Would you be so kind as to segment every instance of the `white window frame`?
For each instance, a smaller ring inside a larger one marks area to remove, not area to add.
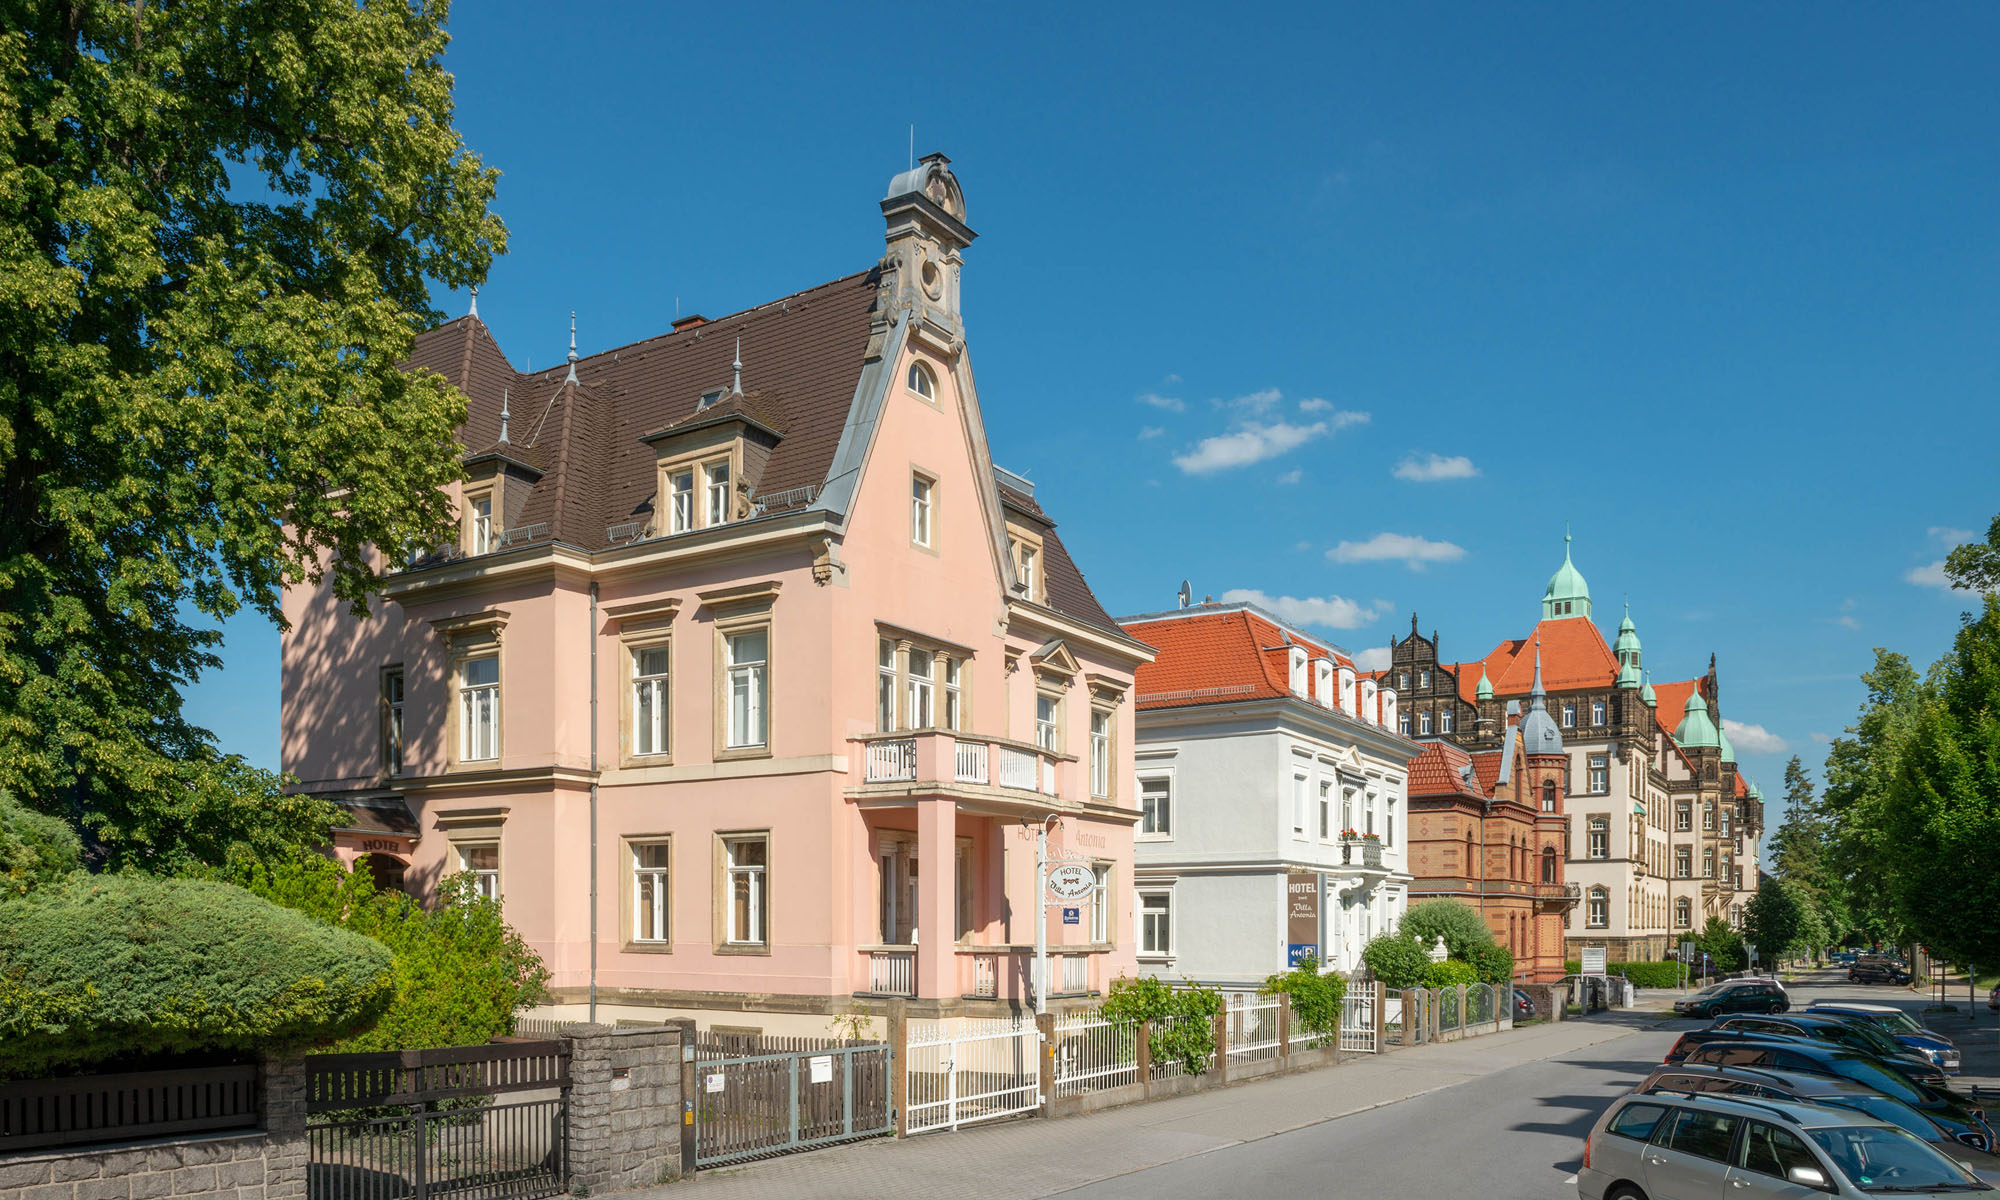
[[[662,838],[638,840],[629,842],[632,878],[631,942],[649,945],[670,944],[672,931],[670,895],[671,857],[671,840]],[[664,850],[667,861],[665,865],[650,865],[645,862],[645,850]],[[650,920],[652,931],[650,935],[645,933]],[[651,884],[651,896],[647,894],[647,884]]]
[[[933,546],[933,524],[936,484],[935,480],[920,473],[913,472],[911,478],[911,541],[917,546],[928,548]]]
[[[1165,840],[1173,837],[1173,803],[1174,781],[1171,775],[1143,776],[1139,781],[1141,817],[1136,836],[1142,840],[1155,839]]]
[[[1051,693],[1038,691],[1036,695],[1035,733],[1036,745],[1045,750],[1061,753],[1061,732],[1063,701],[1062,697]]]
[[[1410,715],[1407,713],[1401,713],[1398,718],[1398,732],[1404,736],[1409,736],[1411,732],[1411,726]]]
[[[694,492],[696,469],[693,465],[681,465],[668,473],[668,486],[669,534],[678,534],[692,531],[695,527]]]
[[[906,389],[929,401],[934,401],[936,397],[935,376],[927,364],[920,360],[913,359],[906,374]]]
[[[1093,883],[1091,910],[1090,941],[1095,944],[1104,944],[1110,942],[1110,864],[1097,863],[1092,865]]]
[[[1024,542],[1020,544],[1018,556],[1018,572],[1020,581],[1024,586],[1026,599],[1035,600],[1040,592],[1036,576],[1039,564],[1037,547]]]
[[[1439,716],[1440,733],[1445,734],[1455,733],[1455,716],[1454,711],[1448,708],[1441,711]]]
[[[1576,709],[1573,701],[1565,701],[1561,709],[1561,723],[1564,728],[1574,728],[1576,723]]]
[[[1712,847],[1703,849],[1703,873],[1702,878],[1707,879],[1715,878],[1715,859],[1716,851]]]
[[[1419,690],[1429,690],[1431,686],[1431,672],[1427,669],[1423,669],[1418,672]]]
[[[1610,790],[1609,783],[1609,757],[1605,755],[1589,755],[1587,759],[1589,783],[1592,795],[1608,795]]]
[[[1603,726],[1606,722],[1607,710],[1605,701],[1601,699],[1593,699],[1591,709],[1593,726]]]
[[[1609,858],[1609,823],[1607,817],[1592,817],[1587,819],[1587,856],[1594,860],[1604,860]]]
[[[963,719],[962,674],[963,661],[955,656],[940,656],[945,665],[943,684],[944,707],[943,712],[943,727],[955,731],[962,729]]]
[[[726,458],[702,464],[705,503],[704,508],[704,524],[710,527],[727,523],[729,519],[730,461]]]
[[[666,755],[671,751],[670,689],[671,672],[670,651],[667,643],[653,645],[635,646],[629,649],[633,683],[631,695],[631,752],[634,757]],[[657,655],[668,661],[664,670],[650,674],[644,672],[646,655]],[[641,719],[647,699],[651,701],[651,719]]]
[[[1692,904],[1689,896],[1676,897],[1674,902],[1676,927],[1683,929],[1692,928]]]
[[[722,839],[725,871],[724,914],[725,943],[731,946],[769,946],[769,837],[765,834],[740,835],[724,835]],[[738,848],[753,844],[763,847],[762,863],[738,863]],[[736,898],[741,885],[748,900],[745,916],[749,927],[739,929]]]
[[[489,553],[493,547],[493,494],[489,492],[473,498],[471,502],[471,539],[470,555],[482,555]]]
[[[1093,797],[1102,798],[1111,795],[1111,733],[1113,714],[1110,710],[1093,707],[1090,716],[1090,790]]]
[[[1295,772],[1293,776],[1293,829],[1295,838],[1305,838],[1307,834],[1309,815],[1309,806],[1308,775]]]
[[[1586,902],[1586,928],[1608,928],[1609,895],[1607,890],[1600,886],[1589,889]]]
[[[770,733],[769,707],[770,649],[770,626],[761,625],[726,631],[722,640],[727,659],[724,697],[726,706],[725,729],[725,748],[731,750],[768,749]],[[763,657],[738,662],[736,656],[739,641],[760,636],[764,643]],[[740,725],[737,698],[740,691],[745,697],[743,720]]]
[[[501,707],[499,675],[499,657],[497,652],[467,656],[459,665],[459,703],[460,761],[468,763],[494,761],[499,758]],[[492,663],[493,675],[492,680],[475,684],[468,681],[474,664]]]
[[[1172,888],[1140,888],[1138,892],[1138,906],[1140,925],[1138,944],[1139,957],[1151,959],[1169,959],[1174,957],[1174,897]],[[1160,902],[1155,906],[1149,905],[1148,900]],[[1163,928],[1165,937],[1157,936]]]
[[[906,694],[907,706],[906,718],[911,729],[924,729],[932,727],[935,717],[935,688],[934,677],[937,655],[927,649],[912,646],[905,653]],[[923,664],[922,672],[917,671],[919,662]]]
[[[877,688],[876,696],[878,732],[891,732],[898,729],[899,706],[898,651],[897,643],[890,639],[879,638],[878,645]]]
[[[1692,847],[1687,845],[1679,845],[1674,848],[1674,877],[1683,879],[1692,878]]]
[[[1419,735],[1429,736],[1432,732],[1432,714],[1428,709],[1418,714]]]
[[[500,843],[496,841],[463,842],[453,843],[460,873],[473,875],[475,893],[497,903],[502,897],[500,878]],[[485,867],[476,865],[476,855],[491,851],[493,866]]]
[[[1693,825],[1692,802],[1687,800],[1677,800],[1675,806],[1675,832],[1692,832]]]
[[[1321,841],[1332,841],[1340,832],[1332,826],[1332,816],[1334,780],[1323,779],[1319,781],[1318,798],[1318,833]]]
[[[404,669],[400,666],[385,667],[381,674],[381,693],[383,728],[382,733],[383,766],[386,774],[393,776],[402,774],[404,768],[406,679]]]

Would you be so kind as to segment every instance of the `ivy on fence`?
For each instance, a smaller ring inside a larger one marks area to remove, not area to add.
[[[1178,1061],[1189,1075],[1205,1073],[1215,1052],[1214,1019],[1225,1007],[1220,993],[1191,983],[1177,989],[1153,977],[1117,979],[1111,985],[1101,1010],[1104,1018],[1115,1022],[1151,1022],[1150,1049],[1153,1062]]]

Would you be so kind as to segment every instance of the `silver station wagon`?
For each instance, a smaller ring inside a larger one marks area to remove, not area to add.
[[[1616,1100],[1589,1133],[1576,1183],[1582,1200],[1714,1200],[1759,1197],[1811,1200],[1818,1197],[1942,1197],[1994,1191],[1964,1167],[1906,1131],[1863,1113],[1796,1102],[1634,1094]]]

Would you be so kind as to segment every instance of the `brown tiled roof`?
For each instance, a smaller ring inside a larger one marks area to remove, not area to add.
[[[1305,647],[1310,658],[1330,658],[1338,664],[1351,665],[1347,658],[1318,643],[1286,631],[1252,610],[1237,608],[1208,613],[1196,608],[1158,617],[1128,621],[1124,631],[1158,650],[1156,659],[1139,667],[1134,685],[1140,710],[1290,696],[1288,645]]]
[[[568,383],[569,363],[534,373],[518,372],[478,317],[462,317],[420,336],[406,367],[433,370],[466,394],[469,416],[458,432],[460,443],[479,455],[498,451],[543,471],[514,524],[548,524],[551,538],[589,550],[609,546],[608,527],[642,519],[651,512],[656,488],[655,453],[641,438],[712,417],[738,413],[782,435],[756,476],[745,480],[755,497],[825,484],[850,413],[865,362],[877,287],[877,271],[870,269],[739,313],[578,359],[574,364],[577,383]],[[1044,569],[1049,608],[1111,632],[1123,632],[1096,599],[1043,511],[1030,497],[1010,490],[1009,501],[1047,525]],[[731,389],[739,337],[745,396],[727,395],[707,410],[697,410],[702,394]],[[510,410],[509,445],[497,445],[503,399]]]

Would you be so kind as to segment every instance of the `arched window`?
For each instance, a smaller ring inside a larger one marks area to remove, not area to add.
[[[1554,780],[1547,780],[1542,783],[1541,796],[1541,810],[1546,813],[1556,812],[1556,786]]]
[[[928,400],[936,397],[935,378],[929,366],[921,361],[913,361],[910,366],[907,378],[907,386],[909,390]]]
[[[1541,853],[1541,882],[1545,884],[1554,884],[1558,882],[1557,875],[1557,857],[1553,848],[1544,848]]]
[[[1675,900],[1675,921],[1678,928],[1690,928],[1692,923],[1691,906],[1691,900],[1687,897],[1680,897]]]
[[[1608,890],[1601,886],[1594,886],[1589,891],[1587,901],[1587,926],[1595,928],[1608,927]]]

